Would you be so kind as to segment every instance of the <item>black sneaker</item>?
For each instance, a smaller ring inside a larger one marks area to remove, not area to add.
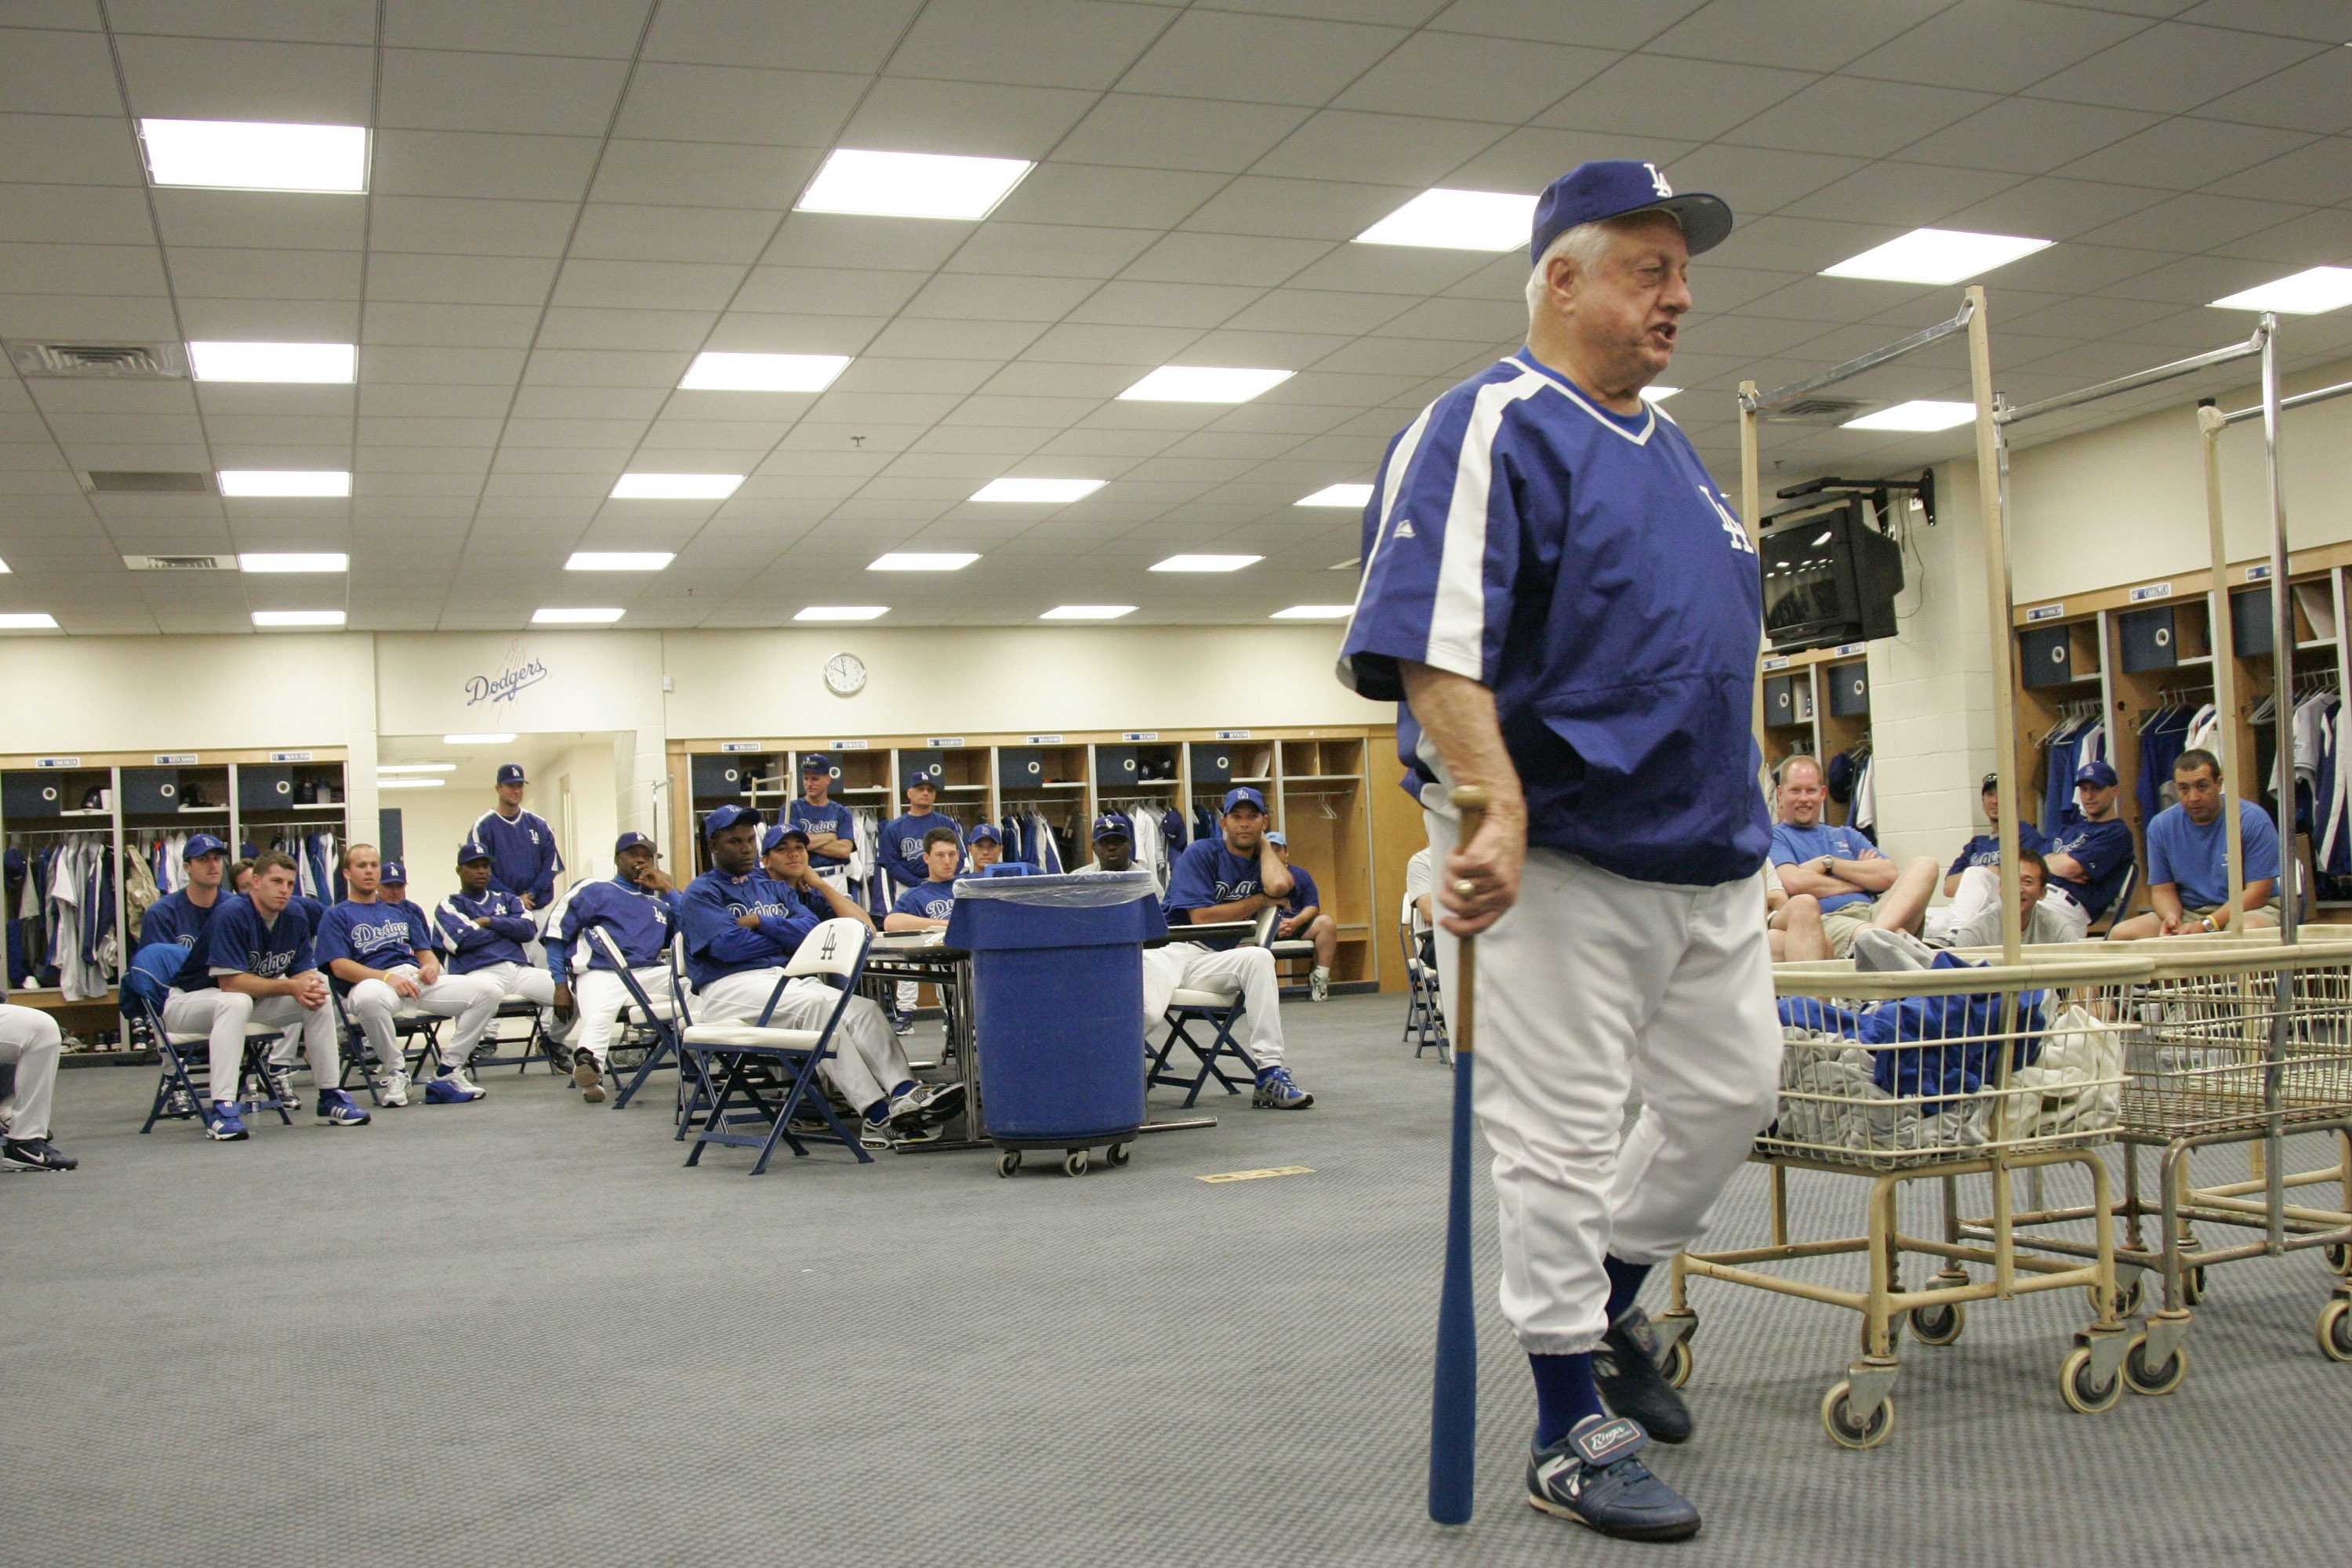
[[[1657,1340],[1640,1307],[1631,1307],[1610,1328],[1592,1353],[1591,1366],[1595,1382],[1611,1413],[1638,1421],[1651,1437],[1668,1445],[1687,1441],[1694,1429],[1693,1418],[1679,1391],[1669,1384],[1657,1364]]]
[[[1536,1509],[1583,1524],[1604,1535],[1627,1540],[1657,1542],[1681,1540],[1698,1532],[1702,1520],[1694,1505],[1649,1471],[1637,1457],[1648,1439],[1638,1423],[1626,1418],[1591,1415],[1578,1423],[1569,1435],[1549,1447],[1531,1451],[1527,1471],[1528,1500]]]
[[[30,1171],[65,1172],[78,1168],[78,1161],[58,1150],[46,1137],[18,1141],[15,1139],[0,1140],[0,1163],[11,1168]]]

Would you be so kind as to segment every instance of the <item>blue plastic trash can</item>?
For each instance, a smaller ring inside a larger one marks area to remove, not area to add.
[[[1103,1147],[1111,1164],[1126,1164],[1129,1146],[1144,1121],[1145,1064],[1142,1047],[1142,945],[1167,934],[1157,879],[1148,871],[1095,876],[1021,876],[961,879],[944,945],[973,952],[973,1005],[982,1116],[1003,1176],[1021,1167],[1024,1150],[1061,1149],[1065,1173],[1080,1175],[1089,1167],[1089,1149]]]

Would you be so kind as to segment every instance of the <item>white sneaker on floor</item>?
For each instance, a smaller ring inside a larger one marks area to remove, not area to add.
[[[375,1080],[375,1087],[381,1104],[385,1107],[404,1107],[409,1103],[407,1090],[411,1080],[405,1072],[395,1071],[382,1076]]]
[[[1318,1003],[1327,1000],[1329,994],[1329,978],[1328,970],[1318,968],[1310,972],[1310,1001]]]

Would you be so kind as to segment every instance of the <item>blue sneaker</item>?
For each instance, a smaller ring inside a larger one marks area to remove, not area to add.
[[[370,1124],[371,1117],[357,1106],[349,1095],[339,1089],[328,1089],[320,1094],[317,1109],[317,1119],[320,1123],[334,1126],[358,1126]]]
[[[1661,1443],[1678,1444],[1689,1439],[1695,1426],[1687,1405],[1659,1367],[1657,1342],[1645,1313],[1637,1306],[1629,1308],[1608,1330],[1601,1344],[1593,1351],[1591,1365],[1596,1384],[1609,1412],[1638,1420],[1649,1436]]]
[[[460,1070],[453,1070],[436,1077],[427,1087],[425,1096],[426,1104],[467,1103],[486,1097],[487,1091],[473,1082]]]
[[[1701,1518],[1693,1505],[1649,1471],[1637,1457],[1649,1439],[1638,1422],[1621,1416],[1591,1415],[1577,1423],[1569,1435],[1550,1447],[1531,1451],[1527,1475],[1529,1503],[1538,1510],[1581,1523],[1601,1534],[1619,1539],[1656,1542],[1685,1539],[1699,1531]]]
[[[1257,1077],[1253,1102],[1255,1108],[1284,1110],[1306,1109],[1313,1104],[1313,1096],[1297,1086],[1286,1068],[1276,1067],[1265,1069]]]
[[[206,1137],[215,1141],[243,1141],[250,1136],[242,1118],[240,1107],[234,1103],[215,1101],[205,1112],[205,1129]]]

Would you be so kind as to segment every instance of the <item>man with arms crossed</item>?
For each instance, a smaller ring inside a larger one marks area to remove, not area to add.
[[[2136,853],[2132,832],[2117,815],[2117,775],[2106,762],[2086,763],[2075,774],[2076,812],[2044,844],[2048,887],[2042,908],[2062,925],[2067,941],[2083,940],[2093,921],[2110,910],[2134,867]]]
[[[2173,779],[2178,803],[2157,814],[2146,826],[2150,911],[2117,923],[2110,931],[2110,941],[2133,941],[2157,936],[2276,926],[2279,916],[2272,906],[2281,869],[2280,844],[2273,820],[2251,801],[2237,800],[2245,860],[2241,912],[2230,909],[2225,804],[2219,759],[2200,748],[2184,751],[2174,763]]]
[[[1899,868],[1855,828],[1829,825],[1822,819],[1826,793],[1817,760],[1801,754],[1784,759],[1779,770],[1780,824],[1772,829],[1769,858],[1785,893],[1815,898],[1833,956],[1849,957],[1856,932],[1873,927],[1917,933],[1937,879],[1937,864],[1932,858],[1919,857]]]
[[[1698,1511],[1645,1467],[1645,1445],[1690,1436],[1688,1409],[1656,1370],[1635,1294],[1647,1273],[1698,1237],[1712,1205],[1774,1112],[1781,1041],[1760,904],[1768,830],[1749,724],[1762,625],[1757,554],[1686,438],[1640,391],[1666,370],[1691,297],[1686,260],[1729,232],[1729,209],[1711,195],[1675,196],[1651,164],[1588,163],[1547,189],[1535,209],[1528,346],[1436,399],[1390,446],[1366,511],[1362,584],[1339,665],[1341,681],[1372,700],[1403,700],[1398,737],[1438,865],[1439,962],[1446,994],[1459,995],[1460,938],[1480,936],[1476,1108],[1495,1158],[1506,1315],[1530,1360],[1538,1413],[1525,1479],[1531,1505],[1618,1537],[1670,1541],[1697,1531]],[[1491,805],[1475,839],[1461,844],[1449,790],[1480,785]],[[1643,1110],[1621,1141],[1625,1106],[1635,1090]]]
[[[810,862],[824,879],[835,882],[846,878],[849,861],[856,853],[855,817],[847,806],[830,800],[834,763],[824,753],[812,753],[803,757],[799,764],[804,795],[787,808],[779,826],[799,827],[806,837]]]
[[[604,943],[587,936],[591,927],[604,927],[626,966],[648,998],[659,1006],[667,997],[671,982],[667,952],[676,926],[676,894],[669,878],[658,866],[658,852],[648,835],[635,830],[620,834],[614,849],[617,873],[610,879],[579,883],[570,889],[549,954],[557,1007],[576,1009],[578,1021],[572,1056],[573,1082],[585,1103],[601,1103],[607,1094],[603,1082],[614,1026],[634,1002]]]
[[[434,917],[440,940],[449,953],[449,972],[495,986],[502,997],[520,994],[540,1010],[541,1038],[560,1068],[568,1067],[556,1042],[552,972],[532,962],[523,944],[535,942],[539,931],[518,897],[492,886],[492,857],[487,845],[471,839],[459,847],[457,868],[461,889],[445,900]]]
[[[318,962],[327,971],[377,1060],[377,1094],[385,1107],[405,1107],[410,1079],[394,1018],[409,1006],[457,1021],[451,1037],[441,1045],[438,1074],[425,1092],[428,1103],[461,1103],[480,1100],[487,1092],[472,1080],[465,1068],[505,993],[489,981],[445,973],[433,946],[432,926],[419,909],[401,897],[383,898],[385,872],[399,878],[392,886],[404,893],[404,868],[381,861],[375,846],[352,843],[344,853],[347,898],[326,911],[314,936]]]

